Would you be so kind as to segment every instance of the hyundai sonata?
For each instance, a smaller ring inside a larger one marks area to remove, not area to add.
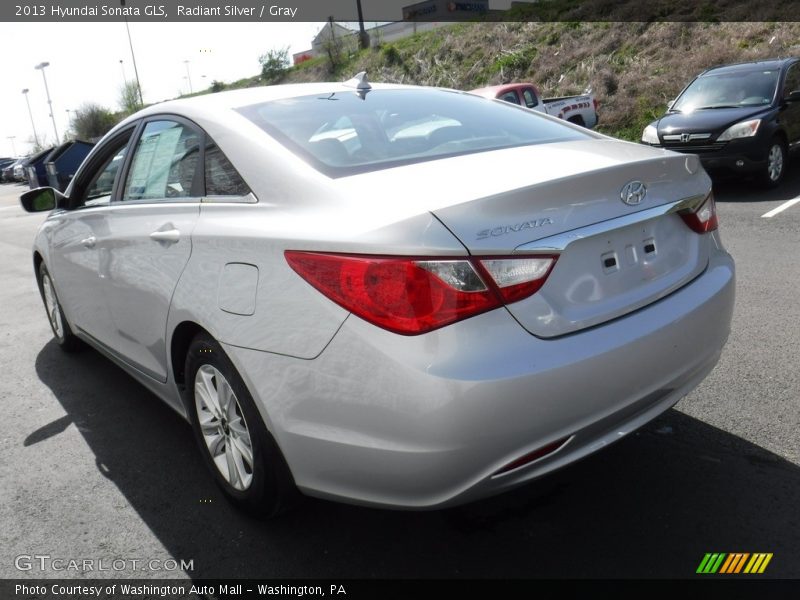
[[[103,353],[190,421],[212,475],[234,503],[263,514],[277,513],[295,493],[388,507],[429,508],[458,504],[517,486],[596,451],[656,417],[697,386],[715,365],[729,333],[734,297],[734,264],[720,242],[710,180],[695,157],[620,141],[509,104],[450,90],[368,83],[363,74],[348,82],[274,86],[215,94],[151,106],[123,121],[94,148],[63,195],[49,188],[33,189],[21,198],[26,210],[50,210],[34,241],[33,263],[52,330],[64,351],[86,343]]]

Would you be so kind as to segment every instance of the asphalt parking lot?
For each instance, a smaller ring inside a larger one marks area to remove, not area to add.
[[[0,339],[1,377],[0,462],[0,578],[79,576],[69,572],[16,570],[15,559],[22,554],[70,558],[192,561],[192,569],[170,571],[125,569],[80,575],[111,577],[249,578],[564,577],[692,577],[705,552],[767,552],[775,554],[763,577],[800,578],[800,272],[800,202],[766,219],[761,216],[800,196],[800,160],[795,159],[786,182],[778,191],[764,192],[747,183],[722,183],[716,188],[723,240],[737,261],[738,293],[732,333],[720,364],[702,385],[662,417],[613,446],[542,481],[511,493],[457,509],[421,513],[375,510],[310,499],[282,519],[260,523],[238,513],[227,504],[206,473],[188,425],[122,371],[92,350],[64,356],[53,341],[34,281],[29,245],[42,216],[23,214],[16,199],[23,186],[0,184]]]

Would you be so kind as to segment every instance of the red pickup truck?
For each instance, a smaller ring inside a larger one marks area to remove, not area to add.
[[[543,99],[534,85],[530,83],[513,83],[476,89],[469,92],[488,98],[496,98],[523,106],[533,110],[554,116],[591,129],[598,123],[597,100],[590,94],[575,96]]]

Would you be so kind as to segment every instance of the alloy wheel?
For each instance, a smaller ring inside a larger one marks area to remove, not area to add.
[[[231,386],[219,370],[209,364],[204,364],[197,371],[194,384],[195,406],[203,437],[211,457],[223,478],[235,489],[241,491],[248,489],[253,480],[253,443],[241,407]]]
[[[55,335],[61,340],[64,336],[64,332],[60,309],[49,274],[45,273],[42,278],[42,284],[46,309],[49,320]]]
[[[784,156],[782,147],[776,143],[771,147],[768,155],[767,168],[768,176],[771,182],[775,182],[779,180],[782,174],[784,163]]]

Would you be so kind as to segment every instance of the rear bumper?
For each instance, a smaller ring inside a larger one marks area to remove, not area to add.
[[[666,410],[697,385],[715,365],[728,336],[734,301],[734,266],[729,254],[716,249],[705,272],[691,283],[650,306],[600,326],[556,339],[542,340],[528,333],[502,308],[419,337],[403,337],[380,330],[351,315],[323,353],[315,360],[302,360],[229,346],[225,348],[243,375],[286,458],[299,488],[307,494],[365,504],[422,509],[458,504],[500,492],[568,464],[620,438]],[[504,466],[531,451],[568,436],[571,440],[555,453],[501,475],[494,475]]]

